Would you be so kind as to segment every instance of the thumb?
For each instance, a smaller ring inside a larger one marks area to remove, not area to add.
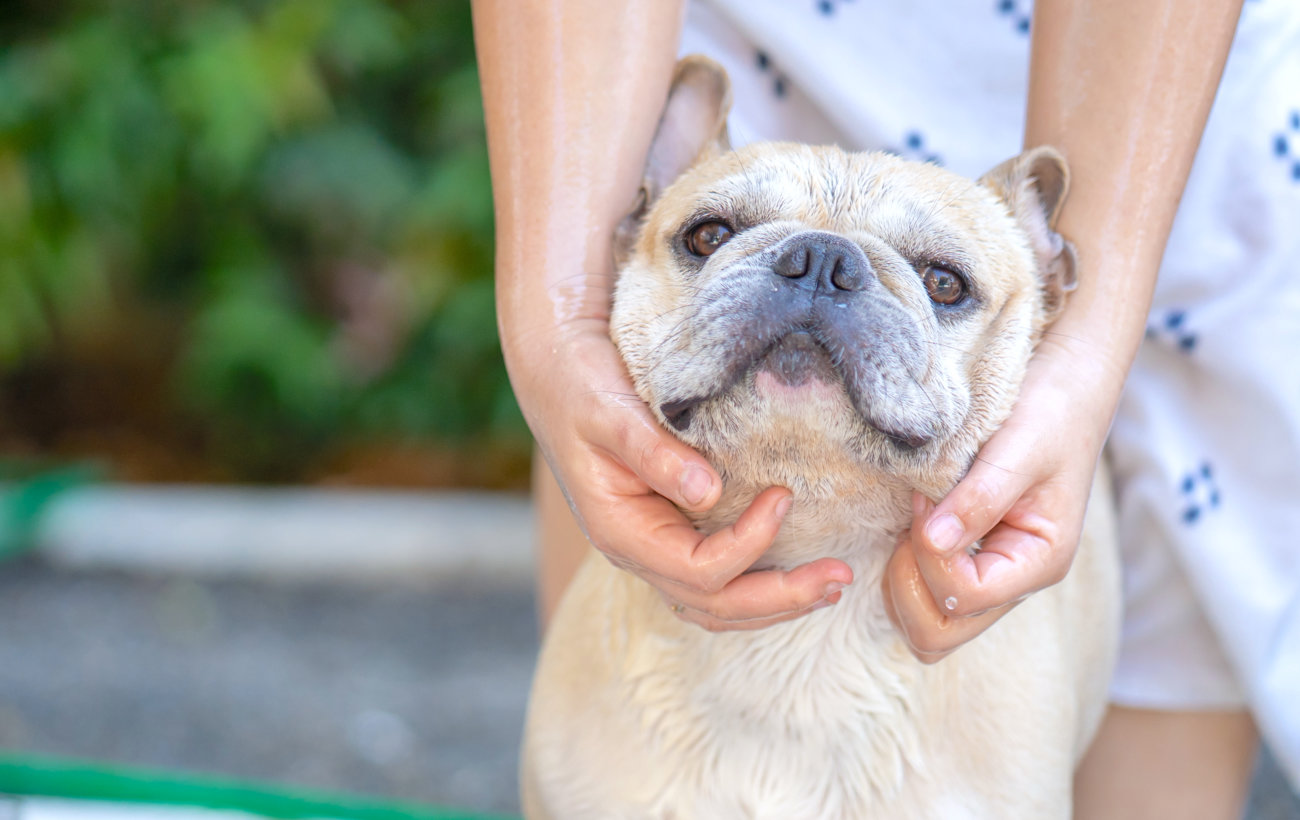
[[[616,428],[595,436],[597,445],[614,458],[621,462],[655,492],[686,509],[705,510],[717,502],[722,490],[721,480],[706,459],[689,446],[668,434],[642,405],[637,412],[625,415]]]
[[[917,540],[922,547],[937,555],[949,556],[966,549],[982,538],[1002,520],[1033,483],[1033,477],[1011,471],[978,457],[964,478],[933,508],[928,504],[914,504],[913,533],[919,533]]]

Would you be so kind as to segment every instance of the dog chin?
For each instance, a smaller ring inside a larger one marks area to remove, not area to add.
[[[813,406],[833,404],[847,404],[847,399],[842,382],[838,380],[827,381],[817,375],[805,374],[797,381],[791,381],[778,371],[764,368],[757,371],[754,378],[754,392],[757,397],[769,403],[774,414],[789,415],[806,413]]]

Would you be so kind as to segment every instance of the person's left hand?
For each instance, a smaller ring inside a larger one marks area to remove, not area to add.
[[[913,499],[913,527],[903,535],[883,578],[887,610],[918,660],[936,662],[988,628],[1026,596],[1064,579],[1075,554],[1095,469],[1116,400],[1106,391],[1090,390],[1092,365],[1065,346],[1045,342],[1033,359],[1020,398],[1009,420],[982,448],[969,472],[937,506],[918,494]],[[981,540],[978,552],[968,549]]]

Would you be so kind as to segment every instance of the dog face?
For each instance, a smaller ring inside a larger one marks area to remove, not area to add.
[[[1065,165],[1051,149],[1039,149],[1003,164],[979,181],[889,155],[768,142],[729,152],[721,124],[726,108],[725,77],[710,62],[683,62],[650,157],[643,208],[629,220],[610,328],[640,395],[668,427],[710,457],[726,478],[843,493],[843,483],[879,474],[905,478],[913,486],[942,492],[963,472],[976,450],[1008,415],[1035,340],[1074,280],[1071,250],[1049,226],[1065,190]]]

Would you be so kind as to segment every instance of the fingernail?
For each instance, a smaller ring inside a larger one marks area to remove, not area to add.
[[[840,582],[829,582],[825,588],[823,597],[828,597],[844,589],[846,585]]]
[[[789,511],[792,505],[792,496],[787,496],[779,501],[774,510],[775,514],[779,520],[783,520]]]
[[[835,604],[838,599],[834,601],[826,598],[823,598],[811,607],[810,610],[814,611],[826,608]]]
[[[683,500],[690,506],[700,505],[706,500],[712,488],[712,481],[708,472],[696,465],[692,464],[687,466],[681,474],[679,488]]]
[[[960,544],[964,536],[964,528],[960,520],[952,514],[944,514],[930,521],[927,525],[925,531],[926,536],[934,548],[941,553],[947,554],[955,550]]]

